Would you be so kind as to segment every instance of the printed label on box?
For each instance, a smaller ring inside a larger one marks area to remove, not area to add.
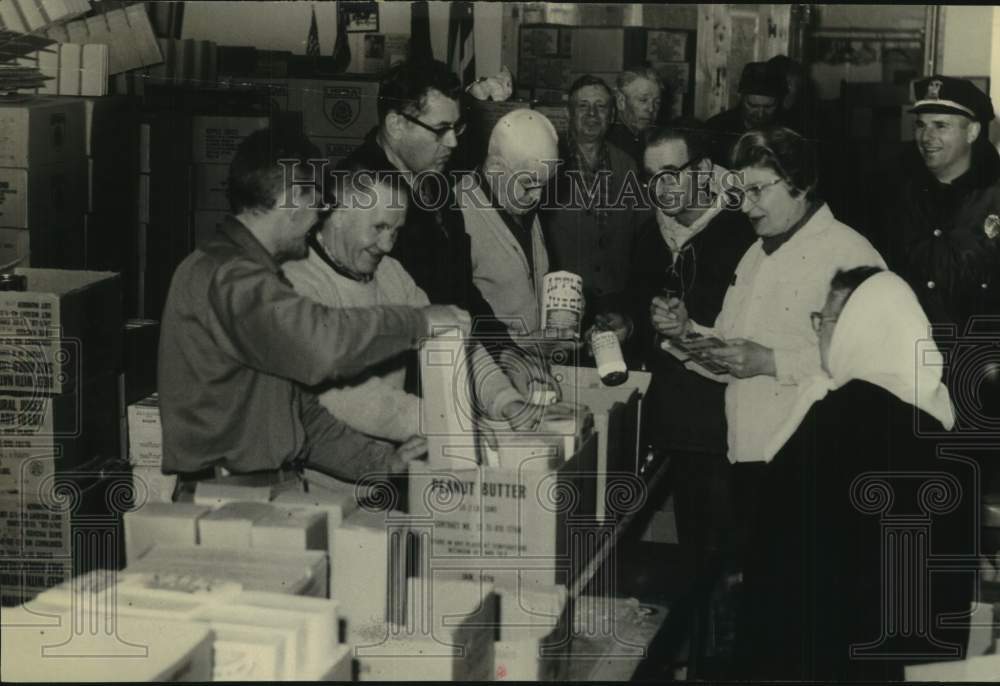
[[[194,121],[194,162],[199,163],[208,162],[212,163],[229,164],[232,160],[239,145],[243,139],[255,131],[267,128],[270,120],[266,117],[196,117]]]
[[[59,393],[67,380],[64,376],[64,368],[69,359],[59,337],[60,303],[58,298],[49,294],[24,292],[0,292],[0,390],[30,390],[46,393]]]

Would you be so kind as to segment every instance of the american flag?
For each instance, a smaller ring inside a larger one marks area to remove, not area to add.
[[[312,7],[311,22],[307,40],[305,54],[309,56],[320,56],[320,48],[317,21],[315,11],[315,7]]]
[[[448,62],[450,67],[459,77],[464,88],[476,80],[474,37],[473,3],[466,1],[456,1],[451,3],[448,44]]]

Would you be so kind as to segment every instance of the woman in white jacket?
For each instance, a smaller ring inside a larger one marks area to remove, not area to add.
[[[739,263],[715,322],[697,322],[689,318],[683,303],[676,298],[656,297],[651,306],[651,318],[658,332],[674,340],[696,334],[718,337],[723,344],[705,351],[706,356],[723,366],[729,374],[719,377],[727,382],[725,405],[729,462],[736,464],[756,463],[757,467],[743,466],[733,472],[735,522],[746,522],[755,507],[756,484],[769,438],[782,424],[796,400],[798,383],[820,373],[820,359],[809,313],[823,308],[831,278],[838,271],[860,266],[885,267],[884,261],[868,240],[835,218],[827,205],[816,196],[817,169],[815,154],[808,142],[788,128],[776,127],[744,134],[734,148],[732,158],[742,186],[742,211],[747,215],[758,237]],[[746,530],[735,532],[738,540],[746,539]]]

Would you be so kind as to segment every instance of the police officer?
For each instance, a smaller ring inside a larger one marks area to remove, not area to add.
[[[1000,215],[1000,156],[988,139],[988,126],[995,116],[990,98],[968,80],[934,75],[915,83],[914,124],[915,144],[904,157],[895,198],[886,205],[881,227],[886,239],[884,255],[891,268],[905,278],[917,294],[932,324],[945,326],[934,329],[942,350],[951,352],[945,373],[959,423],[965,431],[976,431],[1000,420],[1000,370],[994,344],[1000,337]],[[980,460],[984,493],[1000,493],[1000,464],[994,459]]]
[[[905,154],[896,195],[886,206],[881,228],[887,233],[885,256],[891,268],[911,283],[932,324],[953,324],[958,334],[964,334],[971,319],[977,315],[1000,314],[1000,155],[988,140],[988,127],[995,115],[990,98],[966,79],[934,76],[915,83],[916,102],[909,111],[914,114],[915,146]]]

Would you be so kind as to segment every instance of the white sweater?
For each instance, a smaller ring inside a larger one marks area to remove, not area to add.
[[[420,433],[420,398],[404,391],[406,356],[401,355],[380,365],[373,373],[338,385],[321,393],[318,399],[329,412],[354,429],[376,438],[402,442]],[[337,273],[311,248],[306,258],[284,264],[282,269],[298,293],[327,306],[344,308],[386,305],[405,305],[422,308],[431,302],[398,261],[388,256],[383,257],[371,281],[363,283]],[[473,368],[477,370],[475,385],[478,396],[490,416],[498,416],[500,408],[510,401],[521,397],[480,346],[473,354]]]
[[[777,377],[759,376],[729,382],[725,395],[728,432],[729,458],[731,462],[763,461],[768,439],[784,422],[797,397],[797,384],[821,371],[817,337],[811,326],[810,313],[822,309],[830,289],[830,282],[836,271],[865,265],[886,267],[880,255],[863,236],[836,219],[824,204],[791,238],[770,255],[765,255],[760,239],[748,249],[737,268],[734,282],[728,289],[719,316],[711,329],[694,324],[695,330],[716,335],[724,339],[744,338],[773,349]]]

